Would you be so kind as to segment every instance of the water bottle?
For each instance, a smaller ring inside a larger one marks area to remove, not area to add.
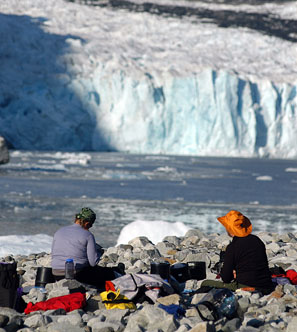
[[[65,278],[68,279],[74,279],[74,263],[73,259],[67,259],[65,263]]]

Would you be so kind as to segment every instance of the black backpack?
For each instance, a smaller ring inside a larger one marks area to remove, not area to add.
[[[0,307],[6,307],[15,308],[16,306],[17,296],[17,292],[19,285],[19,275],[18,275],[16,270],[17,266],[17,262],[8,263],[4,262],[0,262]]]

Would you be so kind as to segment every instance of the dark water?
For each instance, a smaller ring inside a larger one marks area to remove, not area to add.
[[[141,155],[131,155],[120,153],[70,153],[11,152],[11,160],[9,164],[0,166],[0,202],[1,214],[0,219],[1,235],[16,234],[36,234],[41,233],[52,235],[61,226],[72,222],[75,214],[84,206],[89,206],[96,211],[98,218],[92,230],[97,240],[105,246],[114,245],[122,227],[136,220],[182,222],[191,227],[198,228],[207,233],[223,232],[222,226],[216,221],[216,217],[224,214],[231,209],[238,209],[253,220],[254,231],[297,232],[297,160],[276,160],[167,156]]]

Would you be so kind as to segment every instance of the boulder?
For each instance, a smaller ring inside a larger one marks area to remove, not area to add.
[[[4,164],[9,162],[9,152],[4,138],[0,136],[0,164]]]

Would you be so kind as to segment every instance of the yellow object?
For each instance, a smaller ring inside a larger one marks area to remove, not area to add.
[[[120,290],[116,291],[114,291],[108,290],[110,291],[105,291],[99,294],[101,295],[102,301],[105,305],[106,309],[131,309],[135,310],[136,309],[136,305],[124,295],[120,294]]]
[[[235,236],[240,237],[244,237],[248,235],[252,232],[252,225],[249,219],[242,214],[241,212],[233,210],[230,210],[225,216],[217,218],[220,223],[224,226],[229,234]]]

